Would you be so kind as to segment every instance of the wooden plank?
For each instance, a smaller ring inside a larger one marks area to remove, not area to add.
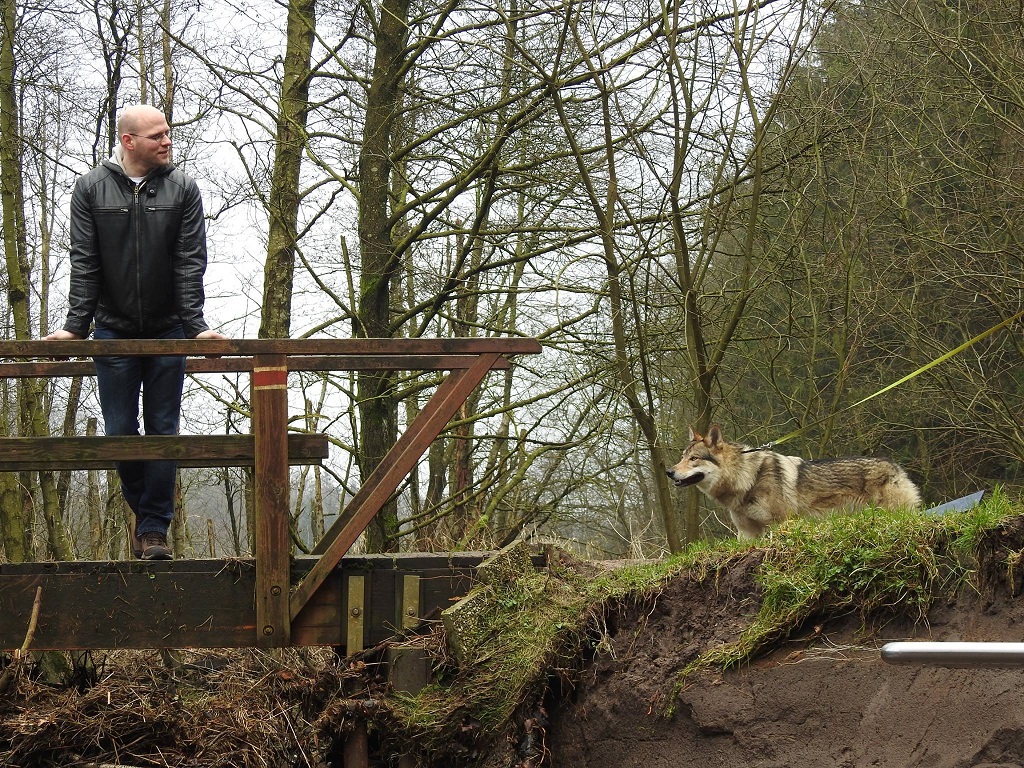
[[[36,586],[43,587],[41,616],[32,647],[36,650],[71,650],[87,648],[128,648],[253,647],[258,627],[254,600],[257,576],[254,558],[225,560],[90,562],[4,565],[0,575],[0,649],[13,649],[22,645]],[[346,646],[350,644],[342,590],[347,576],[340,567],[330,577],[291,628],[292,646]],[[393,621],[378,619],[378,625],[370,628],[367,610],[361,604],[358,622],[359,641],[350,653],[363,647],[364,632],[378,642],[394,634]],[[308,559],[298,565],[293,581],[304,576],[311,564]]]
[[[421,617],[438,620],[440,612],[452,606],[472,589],[475,583],[475,568],[460,568],[456,569],[436,569],[420,571]]]
[[[13,649],[22,645],[36,586],[44,588],[40,619],[33,650],[58,650],[130,648],[251,647],[256,630],[256,570],[254,558],[159,561],[0,563],[0,649]],[[491,553],[412,553],[346,556],[339,567],[334,569],[291,625],[292,646],[347,646],[346,583],[349,575],[389,577],[391,583],[408,575],[419,576],[421,588],[421,615],[429,619],[472,588],[474,568]],[[394,635],[395,630],[393,594],[382,610],[367,613],[366,641],[375,643]],[[316,558],[303,556],[292,559],[290,583],[299,583],[315,564]],[[388,599],[386,578],[370,593]],[[533,563],[540,568],[544,557],[535,554]]]
[[[410,472],[419,458],[465,401],[469,394],[484,378],[497,355],[482,354],[474,366],[463,371],[452,372],[441,384],[419,414],[378,466],[365,480],[348,505],[312,552],[323,556],[304,581],[296,589],[291,598],[292,618],[296,616],[322,581],[337,564],[369,522],[395,490],[402,478]]]
[[[83,360],[70,360],[19,362],[0,362],[0,378],[95,376],[95,363],[91,359]],[[186,361],[186,373],[251,372],[252,357],[225,357],[220,358],[188,357]]]
[[[498,338],[338,339],[162,339],[45,341],[41,340],[0,341],[0,359],[13,359],[37,357],[47,359],[107,356],[146,355],[234,356],[263,354],[369,356],[386,355],[471,355],[492,354],[503,355],[536,354],[542,350],[536,338]]]
[[[315,598],[309,612],[300,619],[291,622],[291,646],[314,646],[319,645],[344,646],[345,638],[344,596],[343,592],[344,572],[340,566],[328,578]],[[313,564],[307,558],[293,558],[290,585],[297,584]]]
[[[299,356],[290,356],[289,369],[296,371],[350,371],[373,370],[402,371],[433,371],[456,370],[470,367],[475,360],[475,355],[455,355],[412,354],[408,355],[375,355],[321,356],[317,355]],[[496,369],[506,369],[510,367],[509,360],[499,357],[491,368]]]
[[[289,645],[291,617],[289,607],[290,547],[289,527],[290,515],[290,491],[287,455],[287,357],[281,353],[255,356],[251,384],[252,421],[255,444],[255,551],[257,566],[256,597],[257,630],[256,645],[264,647],[283,647]]]
[[[32,646],[33,650],[89,648],[236,647],[243,636],[250,646],[256,629],[252,595],[255,570],[250,563],[218,564],[221,570],[195,569],[190,562],[173,561],[140,563],[94,564],[95,571],[66,571],[53,563],[49,573],[3,575],[0,579],[0,647],[11,648],[21,644],[31,609],[31,602],[37,586],[42,586],[41,612]]]
[[[252,466],[255,461],[255,435],[190,435],[162,436],[61,437],[37,438],[0,438],[0,471],[113,468],[116,461],[137,460],[173,460],[186,467],[219,466]],[[329,439],[325,434],[288,434],[286,448],[289,464],[318,464],[329,455]]]
[[[289,370],[310,372],[376,370],[411,371],[433,371],[454,370],[469,367],[476,356],[458,355],[401,355],[329,356],[319,355],[295,356],[289,363]],[[0,378],[95,376],[95,366],[92,360],[70,360],[64,361],[0,362]],[[248,372],[252,370],[252,356],[215,358],[191,357],[186,358],[186,372],[190,374],[225,373],[230,372]],[[491,368],[496,369],[506,369],[511,366],[507,359],[499,358]]]
[[[473,572],[484,560],[494,556],[494,551],[465,551],[463,552],[414,552],[355,554],[346,554],[339,565],[347,570],[371,571],[386,570],[411,573],[444,571]],[[296,573],[308,573],[319,559],[314,555],[297,555],[294,559]],[[545,566],[546,558],[542,552],[536,552],[530,555],[534,566],[539,568]]]
[[[375,645],[393,636],[400,631],[400,625],[397,621],[395,606],[398,592],[397,585],[401,577],[397,571],[387,570],[369,572],[368,604],[366,608],[368,619],[368,645]]]
[[[461,571],[472,572],[485,560],[493,556],[495,552],[475,550],[462,552],[416,552],[357,554],[347,554],[337,568],[350,572],[392,571],[410,573]],[[94,573],[120,570],[124,567],[149,565],[134,560],[122,561],[108,561],[74,560],[68,561],[23,562],[14,563],[0,561],[0,577],[8,575],[34,575],[54,573]],[[175,564],[177,571],[193,570],[204,572],[216,572],[238,561],[252,567],[252,558],[205,558],[164,562],[165,565]],[[319,558],[311,555],[297,555],[292,559],[293,581],[301,580],[312,568]],[[531,562],[537,567],[543,567],[546,561],[542,552],[533,552]]]

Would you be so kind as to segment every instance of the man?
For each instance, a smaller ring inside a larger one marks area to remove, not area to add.
[[[112,158],[77,180],[71,200],[71,278],[68,319],[62,329],[44,337],[49,340],[85,339],[93,322],[95,339],[227,338],[209,328],[203,316],[205,297],[203,282],[207,261],[204,215],[200,193],[195,181],[173,166],[170,159],[171,135],[165,116],[153,106],[139,105],[125,107],[118,120],[119,143]],[[178,433],[185,368],[185,357],[95,357],[100,403],[107,435],[139,435],[139,395],[146,435]],[[145,560],[171,560],[167,531],[173,516],[177,465],[174,461],[119,462],[117,467],[125,499],[135,514],[135,529],[132,535],[133,555]]]

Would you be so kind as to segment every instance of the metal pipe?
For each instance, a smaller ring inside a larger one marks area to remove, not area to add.
[[[1024,642],[916,642],[887,642],[881,649],[882,660],[891,664],[914,664],[939,666],[952,668],[1001,667],[1008,668],[1024,666]]]

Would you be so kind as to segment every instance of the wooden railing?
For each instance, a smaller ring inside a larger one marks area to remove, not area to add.
[[[43,377],[89,375],[95,371],[90,359],[67,359],[98,356],[186,355],[188,372],[249,372],[252,436],[167,438],[0,438],[0,471],[106,466],[119,459],[175,458],[185,464],[214,465],[254,464],[255,518],[255,620],[246,620],[245,607],[220,605],[224,611],[242,612],[232,624],[235,633],[256,631],[244,638],[220,631],[209,642],[219,645],[287,646],[293,643],[293,626],[299,626],[299,643],[321,643],[333,633],[314,629],[339,609],[333,598],[315,597],[353,543],[489,371],[508,367],[512,355],[539,353],[540,344],[534,339],[463,339],[0,341],[0,377]],[[289,463],[313,463],[325,458],[326,436],[288,436],[288,372],[293,371],[363,371],[419,370],[449,372],[388,454],[362,485],[313,551],[316,558],[297,570],[289,555]],[[178,646],[203,644],[201,628],[169,629],[157,639],[141,618],[135,634],[122,623],[104,637],[101,620],[94,623],[88,645],[76,645],[72,637],[64,647]],[[0,568],[0,626],[28,620],[35,587],[60,588],[57,582],[47,584],[46,568],[34,574],[9,566]],[[134,563],[123,571],[134,573],[141,567],[159,570],[168,579],[185,570],[178,560],[168,565]],[[205,612],[214,623],[218,606],[213,604],[196,615],[191,605],[164,608],[190,612],[188,621],[202,625]],[[187,590],[182,586],[182,600],[202,599],[191,582]],[[49,615],[44,607],[41,621],[67,621],[67,616]],[[131,602],[132,595],[122,590],[107,599]],[[11,641],[0,632],[0,648]],[[51,567],[52,574],[71,571]],[[76,583],[83,588],[79,570]]]

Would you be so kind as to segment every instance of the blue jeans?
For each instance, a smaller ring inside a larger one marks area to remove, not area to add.
[[[144,428],[147,435],[178,435],[186,358],[177,356],[150,357],[94,357],[100,401],[106,435],[138,435],[140,392]],[[123,461],[116,464],[124,497],[136,516],[136,536],[151,532],[166,533],[173,517],[177,464],[173,461]],[[133,338],[122,333],[97,326],[93,336],[96,340]],[[179,325],[155,338],[185,338],[183,329]]]

